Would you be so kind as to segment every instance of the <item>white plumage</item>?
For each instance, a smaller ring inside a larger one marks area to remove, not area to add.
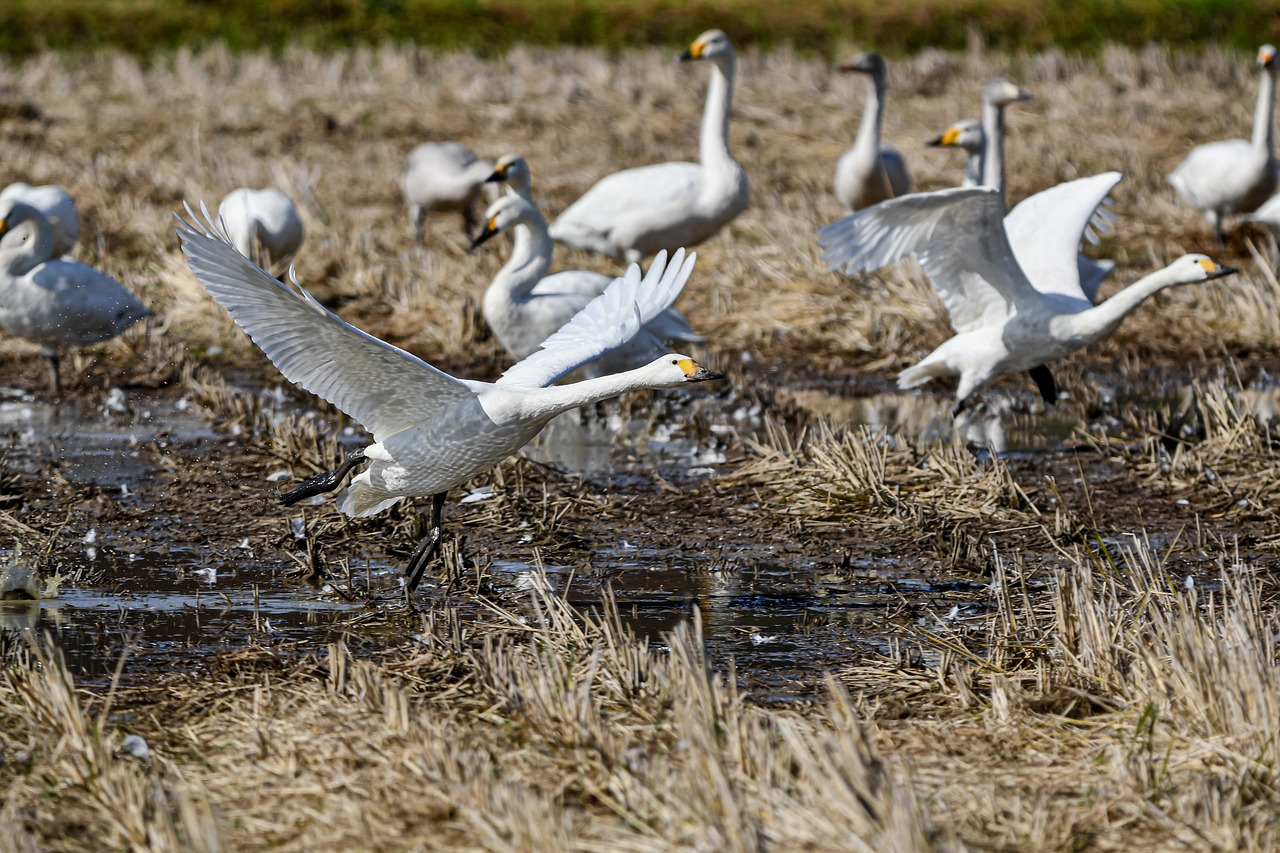
[[[39,344],[51,366],[53,391],[60,391],[59,348],[65,346],[84,346],[110,339],[151,313],[138,299],[111,278],[79,262],[54,257],[54,231],[42,213],[27,204],[6,199],[0,202],[0,328]]]
[[[477,159],[473,152],[464,145],[454,142],[436,143],[423,143],[415,147],[408,156],[407,167],[401,179],[401,190],[415,234],[416,240],[421,243],[424,235],[424,222],[426,213],[436,211],[456,211],[462,214],[466,231],[469,236],[476,225],[474,207],[480,197],[484,184],[493,172],[492,162]]]
[[[932,147],[955,147],[966,151],[966,168],[965,177],[960,186],[969,187],[981,185],[983,159],[985,143],[985,137],[980,120],[967,119],[955,122],[940,134],[926,143]]]
[[[34,186],[23,182],[15,182],[0,192],[0,201],[15,201],[24,203],[42,213],[51,226],[54,238],[52,256],[61,256],[70,251],[79,240],[80,232],[79,214],[73,199],[64,189],[53,185]]]
[[[546,339],[607,288],[615,279],[604,274],[585,270],[569,270],[547,275],[554,251],[545,220],[531,203],[515,195],[497,200],[486,212],[486,227],[473,242],[474,249],[498,233],[514,232],[515,240],[510,259],[496,275],[485,293],[482,307],[486,320],[508,353],[519,361],[536,351]],[[626,344],[583,366],[582,376],[593,377],[638,367],[667,351],[667,342],[700,343],[705,339],[695,334],[681,313],[673,307],[657,314]]]
[[[1113,172],[1061,184],[1030,198],[1006,217],[999,192],[989,187],[951,189],[894,199],[834,222],[819,231],[824,260],[848,273],[878,269],[914,252],[947,307],[956,335],[899,375],[899,387],[912,388],[936,376],[959,375],[955,410],[960,411],[969,395],[997,375],[1029,369],[1047,403],[1056,400],[1056,387],[1046,364],[1112,334],[1126,316],[1146,298],[1166,287],[1212,279],[1235,271],[1200,255],[1186,255],[1094,307],[1079,285],[1076,261],[1078,244],[1095,210],[1122,176]],[[1035,234],[1021,239],[1017,252],[1012,237],[1024,227]]]
[[[1215,231],[1220,244],[1223,240],[1222,221],[1226,215],[1254,212],[1277,188],[1278,171],[1272,141],[1272,131],[1277,50],[1273,45],[1265,45],[1259,49],[1257,60],[1261,71],[1251,140],[1233,139],[1208,143],[1195,147],[1168,177],[1170,183],[1186,203],[1202,212]]]
[[[680,355],[666,355],[632,371],[565,385],[551,384],[595,357],[627,343],[648,321],[669,308],[691,274],[695,257],[678,249],[668,265],[665,253],[656,257],[645,277],[635,265],[543,344],[543,349],[514,365],[495,383],[456,379],[410,354],[353,327],[323,307],[294,280],[289,285],[275,280],[244,258],[210,222],[203,222],[188,210],[190,222],[179,220],[181,244],[198,279],[289,380],[332,403],[372,432],[374,442],[352,456],[334,472],[308,480],[282,499],[286,504],[336,487],[356,463],[370,462],[337,499],[342,512],[360,517],[380,512],[406,497],[432,495],[431,534],[418,543],[407,570],[411,592],[440,542],[440,515],[447,492],[519,450],[558,413],[633,390],[673,386],[720,377]]]
[[[853,145],[842,154],[837,163],[834,180],[834,192],[840,202],[850,211],[870,206],[886,199],[905,195],[911,191],[912,181],[901,154],[893,147],[881,143],[881,128],[886,89],[887,71],[885,61],[878,53],[861,53],[841,67],[839,71],[869,75],[868,93],[861,122]]]
[[[505,183],[508,195],[513,195],[532,203],[531,170],[523,157],[513,154],[509,154],[501,157],[494,165],[494,171],[485,181],[496,183]]]
[[[260,266],[275,273],[279,273],[284,264],[299,250],[304,238],[304,228],[296,207],[286,194],[277,189],[264,189],[236,188],[224,198],[219,208],[219,215],[233,243],[240,252]]]
[[[616,172],[600,180],[556,219],[549,230],[554,241],[633,263],[663,248],[694,245],[711,237],[746,208],[749,197],[748,178],[729,152],[728,133],[736,64],[734,48],[726,33],[713,29],[702,34],[678,58],[682,61],[710,61],[711,76],[700,134],[699,163],[669,162]]]

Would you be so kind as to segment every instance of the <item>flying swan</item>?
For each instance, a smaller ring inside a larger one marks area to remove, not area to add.
[[[404,351],[355,328],[321,306],[291,275],[289,284],[277,281],[246,259],[217,228],[202,205],[203,221],[188,209],[177,230],[193,274],[290,381],[327,400],[364,426],[374,436],[371,444],[351,454],[336,470],[308,479],[280,499],[285,505],[336,488],[356,465],[368,463],[336,500],[342,513],[360,518],[384,511],[405,497],[432,496],[429,533],[418,542],[406,566],[407,594],[411,594],[442,541],[442,510],[449,491],[515,453],[559,413],[634,390],[669,387],[722,378],[683,355],[667,354],[635,370],[565,385],[551,384],[583,364],[629,341],[644,325],[671,305],[692,272],[695,257],[677,249],[668,264],[665,252],[658,253],[644,278],[635,265],[544,343],[542,349],[508,369],[495,383],[454,378]]]

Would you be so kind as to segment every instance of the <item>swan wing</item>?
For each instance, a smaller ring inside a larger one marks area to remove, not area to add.
[[[176,216],[180,224],[177,231],[192,271],[210,294],[249,335],[288,380],[325,399],[363,425],[378,441],[424,419],[448,404],[475,395],[471,387],[406,352],[360,330],[326,309],[292,277],[289,285],[274,279],[239,253],[202,205],[204,224],[187,206],[188,221]]]
[[[654,217],[660,222],[670,217],[669,211],[683,214],[697,200],[703,167],[693,163],[667,162],[616,172],[601,179],[560,215],[550,227],[550,234],[556,241],[574,243],[611,233],[619,223],[638,217]]]
[[[1015,309],[1028,309],[1039,299],[1014,257],[1003,226],[1004,211],[1000,193],[990,187],[971,187],[912,194],[886,201],[829,224],[819,230],[819,242],[830,269],[852,273],[874,270],[893,263],[914,252],[950,314],[953,327],[958,333],[1001,322]]]
[[[541,348],[506,371],[495,384],[510,387],[542,387],[552,383],[586,363],[629,342],[650,322],[673,304],[690,276],[696,259],[695,252],[686,257],[683,249],[676,249],[668,262],[665,250],[657,253],[644,277],[635,263],[563,326],[543,342]]]
[[[1091,301],[1082,284],[1078,261],[1080,246],[1104,202],[1123,176],[1116,171],[1062,183],[1031,196],[1014,207],[1003,220],[1008,240],[1019,265],[1037,291],[1043,294],[1057,294]],[[1096,294],[1098,282],[1092,282],[1092,290]]]

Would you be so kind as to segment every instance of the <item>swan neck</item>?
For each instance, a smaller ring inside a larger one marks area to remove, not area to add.
[[[1147,299],[1161,290],[1187,282],[1179,276],[1177,272],[1169,268],[1164,268],[1146,276],[1123,289],[1099,305],[1066,318],[1072,328],[1072,334],[1089,344],[1113,333],[1128,315]]]
[[[1261,73],[1252,134],[1252,142],[1255,150],[1270,153],[1273,148],[1273,116],[1274,108],[1275,74],[1273,70],[1264,68]]]
[[[963,187],[973,187],[981,185],[982,181],[982,171],[984,158],[981,150],[967,152],[966,170]]]
[[[985,137],[985,151],[982,164],[981,185],[997,189],[1000,193],[1002,202],[1004,201],[1005,183],[1003,156],[1005,120],[1003,107],[983,101],[983,109],[982,124]]]
[[[580,406],[590,405],[632,391],[656,387],[651,364],[630,370],[562,385],[552,385],[539,389],[528,397],[526,402],[527,410],[525,414],[531,417],[553,417],[561,413]]]
[[[881,135],[883,105],[885,89],[885,80],[879,76],[872,76],[868,82],[866,102],[854,145],[861,152],[878,152]]]
[[[0,250],[0,270],[10,276],[23,276],[41,264],[52,259],[55,238],[52,229],[43,218],[32,218],[24,221],[19,227],[34,230],[33,238]],[[15,228],[10,235],[18,232]]]
[[[490,313],[488,305],[503,304],[526,298],[537,284],[545,275],[551,263],[553,247],[545,222],[535,211],[529,222],[519,222],[514,229],[514,244],[510,258],[494,278],[485,295],[486,313]]]
[[[733,164],[728,145],[729,122],[732,109],[736,59],[733,55],[727,55],[712,63],[708,91],[700,133],[699,155],[702,165]]]

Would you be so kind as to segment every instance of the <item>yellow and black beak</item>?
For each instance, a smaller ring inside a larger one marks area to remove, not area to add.
[[[504,182],[507,178],[508,165],[504,165],[496,168],[494,172],[490,176],[486,178],[484,182]]]
[[[1206,258],[1197,262],[1205,269],[1208,279],[1214,279],[1233,274],[1239,271],[1235,268],[1227,265],[1217,263],[1212,260]]]
[[[926,145],[933,147],[949,147],[957,145],[960,135],[960,130],[954,126],[949,128],[941,134],[933,139],[926,142]]]
[[[723,379],[724,375],[718,372],[712,371],[700,366],[691,359],[680,359],[676,364],[681,368],[685,375],[686,380],[690,382],[697,382]]]
[[[0,237],[1,237],[8,233],[9,225],[8,218],[3,218],[5,219],[0,219]]]
[[[496,225],[496,216],[492,216],[488,218],[484,231],[483,229],[472,241],[469,248],[473,250],[477,248],[500,232]]]
[[[702,42],[696,41],[676,57],[677,61],[683,62],[701,59],[705,48]]]

